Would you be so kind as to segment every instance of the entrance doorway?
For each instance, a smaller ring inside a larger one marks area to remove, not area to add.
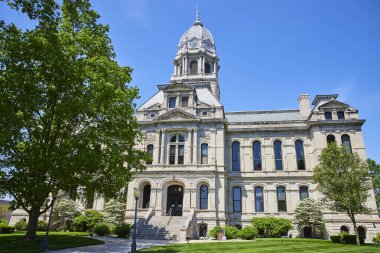
[[[304,236],[304,238],[312,238],[312,230],[310,226],[307,226],[303,228]]]
[[[173,185],[168,187],[167,196],[167,207],[166,211],[167,215],[176,216],[182,216],[183,202],[183,187],[178,185]]]

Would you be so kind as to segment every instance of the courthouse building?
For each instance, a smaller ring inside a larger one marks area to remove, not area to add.
[[[198,18],[180,38],[173,63],[174,69],[169,84],[158,85],[158,89],[152,97],[138,108],[136,115],[147,138],[138,146],[152,155],[153,161],[143,173],[137,175],[128,187],[127,218],[132,221],[135,206],[133,194],[135,188],[139,188],[142,194],[138,201],[140,237],[176,237],[180,239],[202,236],[216,225],[228,225],[242,227],[249,225],[252,218],[268,215],[292,219],[296,205],[305,198],[320,199],[321,195],[317,191],[312,179],[313,169],[318,163],[318,157],[329,142],[335,141],[339,145],[343,145],[350,152],[356,152],[365,160],[366,151],[363,139],[362,126],[365,121],[359,117],[358,110],[345,103],[338,101],[338,94],[318,95],[310,102],[309,95],[303,94],[298,97],[298,109],[257,111],[225,112],[220,100],[221,91],[218,82],[219,60],[213,37]],[[346,215],[325,210],[324,217],[328,234],[336,234],[343,230],[354,233],[353,226]],[[359,230],[370,240],[380,229],[379,215],[358,215]],[[371,208],[376,209],[374,194],[371,190],[367,205]],[[310,236],[310,231],[307,227],[304,232],[292,231],[293,236]]]

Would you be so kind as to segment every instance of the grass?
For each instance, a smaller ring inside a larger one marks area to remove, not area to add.
[[[196,243],[190,244],[174,244],[166,246],[161,246],[140,250],[138,252],[143,253],[221,253],[225,252],[240,253],[291,253],[295,252],[300,253],[337,253],[341,252],[348,253],[380,253],[380,245],[370,244],[361,246],[342,244],[336,244],[327,240],[307,239],[258,239],[255,241],[231,242]]]
[[[25,232],[15,232],[10,234],[0,234],[0,253],[30,253],[41,252],[42,242],[45,232],[37,232],[38,237],[37,240],[31,241],[24,241]],[[70,248],[78,247],[83,246],[94,245],[104,243],[98,240],[89,238],[83,236],[87,236],[90,234],[83,232],[49,232],[49,250],[54,250]]]

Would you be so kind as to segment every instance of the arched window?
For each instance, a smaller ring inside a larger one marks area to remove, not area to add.
[[[298,170],[305,170],[305,159],[304,152],[303,141],[301,140],[296,140],[295,144],[296,152],[297,164]]]
[[[178,74],[181,75],[182,75],[182,65],[181,63],[178,67]]]
[[[274,150],[275,166],[276,170],[283,170],[282,155],[282,142],[280,140],[276,140],[274,143]]]
[[[151,187],[149,184],[147,185],[145,185],[143,189],[142,207],[143,208],[149,208],[150,204]]]
[[[359,236],[363,237],[365,240],[366,236],[366,229],[362,226],[358,226],[357,229]]]
[[[308,187],[306,186],[301,186],[299,189],[300,200],[302,201],[303,200],[307,198],[309,198],[309,196]]]
[[[233,212],[241,212],[242,207],[241,196],[241,188],[239,187],[233,187]]]
[[[282,186],[278,186],[280,187],[277,187],[277,196],[278,212],[285,212],[287,211],[286,198],[286,191],[285,187]]]
[[[255,141],[254,143],[253,141],[253,160],[254,170],[257,171],[261,171],[262,169],[261,151],[261,143],[259,141]]]
[[[150,156],[152,159],[152,160],[147,162],[147,164],[152,164],[153,157],[153,152],[154,146],[152,144],[148,144],[150,145],[147,145],[147,152],[149,156],[150,154]]]
[[[236,141],[232,143],[232,170],[235,171],[240,171],[240,143]]]
[[[185,138],[181,135],[175,135],[170,138],[169,154],[169,164],[183,164],[184,162],[184,146]]]
[[[198,62],[195,60],[193,60],[190,64],[190,74],[197,74],[198,72]]]
[[[208,164],[208,144],[204,143],[205,144],[201,144],[201,164]]]
[[[351,143],[349,135],[345,134],[341,136],[342,145],[344,146],[347,151],[347,152],[351,154],[352,152]]]
[[[340,232],[345,232],[349,233],[349,228],[346,226],[344,225],[340,227]]]
[[[205,63],[205,73],[211,73],[211,68],[209,63]]]
[[[200,188],[200,209],[208,209],[208,186],[204,185],[203,184]]]
[[[327,142],[328,144],[333,143],[335,143],[335,136],[331,134],[330,133],[327,137]]]
[[[255,190],[255,211],[258,212],[264,212],[264,207],[263,192],[263,188],[261,187],[256,187]]]

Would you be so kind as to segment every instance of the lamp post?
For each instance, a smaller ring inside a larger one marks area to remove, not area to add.
[[[131,253],[136,253],[136,240],[137,220],[137,208],[138,200],[140,196],[140,190],[137,188],[134,189],[135,207],[134,225],[133,234],[133,238],[131,246]]]
[[[53,212],[53,208],[55,201],[57,197],[53,197],[52,200],[51,205],[51,209],[48,222],[46,233],[45,237],[43,238],[42,247],[43,252],[47,251],[48,249],[48,238],[51,222]]]

